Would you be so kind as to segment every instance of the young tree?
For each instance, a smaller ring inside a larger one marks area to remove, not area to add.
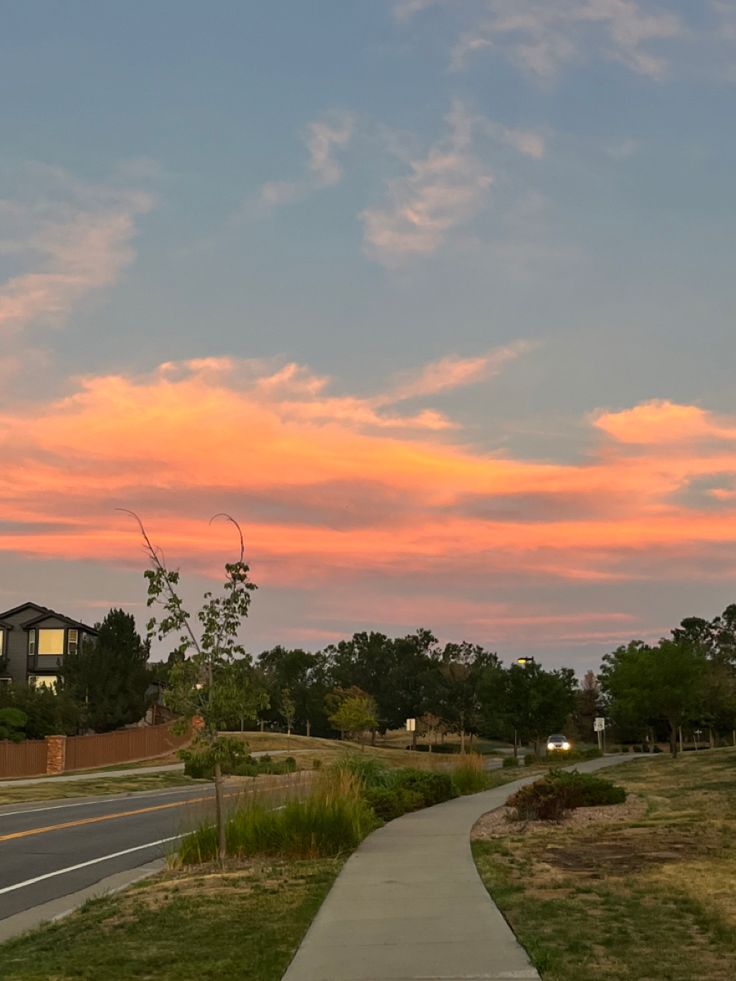
[[[77,651],[66,655],[63,666],[63,689],[79,706],[82,725],[97,732],[108,731],[139,721],[145,712],[145,692],[149,682],[147,667],[151,644],[142,640],[136,629],[134,617],[120,609],[111,609],[101,623],[95,624],[98,635],[95,641],[88,641]]]
[[[151,565],[144,573],[148,583],[147,607],[160,607],[161,613],[148,620],[148,635],[160,638],[178,637],[177,658],[171,666],[167,704],[186,721],[201,720],[200,738],[214,763],[216,809],[219,860],[223,864],[226,854],[222,760],[227,746],[219,735],[219,729],[233,710],[234,675],[233,664],[237,658],[244,659],[248,657],[238,638],[243,621],[248,615],[252,593],[257,587],[249,578],[249,567],[244,558],[244,542],[240,525],[228,514],[217,514],[211,521],[221,517],[232,524],[238,532],[240,548],[238,560],[225,564],[225,577],[220,596],[206,591],[197,618],[199,625],[196,632],[178,590],[180,578],[179,571],[168,569],[160,551],[153,546],[139,517],[134,512],[128,511],[137,521]]]
[[[368,695],[363,694],[359,695],[351,695],[341,701],[338,707],[330,717],[330,721],[341,731],[359,738],[362,745],[362,735],[366,730],[375,728],[377,724],[377,707],[374,699]]]
[[[280,700],[281,712],[287,726],[287,735],[291,735],[294,721],[296,714],[296,703],[290,689],[286,688],[282,691]]]

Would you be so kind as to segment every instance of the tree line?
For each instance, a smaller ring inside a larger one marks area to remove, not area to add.
[[[537,747],[554,731],[564,732],[573,740],[594,741],[593,718],[605,716],[610,739],[652,747],[666,738],[674,755],[688,736],[699,729],[705,740],[736,739],[736,607],[735,603],[711,621],[690,616],[655,645],[635,639],[606,655],[597,675],[590,670],[580,683],[571,668],[546,669],[530,658],[505,666],[496,652],[468,642],[441,644],[428,629],[393,638],[377,631],[361,632],[316,652],[278,645],[253,657],[240,648],[234,658],[214,668],[222,705],[213,707],[222,729],[242,729],[267,726],[324,737],[367,731],[374,735],[405,727],[406,719],[417,719],[417,740],[433,746],[449,732],[458,734],[462,744],[479,736]],[[165,662],[150,662],[150,641],[140,638],[132,615],[113,609],[97,627],[98,639],[65,659],[63,676],[57,690],[5,686],[0,691],[0,738],[38,738],[57,732],[104,731],[139,721],[149,699],[198,685],[191,668],[178,648]],[[6,708],[14,708],[24,715],[8,714]]]

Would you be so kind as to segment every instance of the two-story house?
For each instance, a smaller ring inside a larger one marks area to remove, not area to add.
[[[28,602],[0,613],[0,681],[11,681],[17,684],[53,685],[62,670],[64,656],[68,653],[77,651],[86,640],[95,638],[98,634],[94,629],[80,622],[32,602]]]

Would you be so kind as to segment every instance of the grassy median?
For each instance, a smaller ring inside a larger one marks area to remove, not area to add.
[[[230,977],[250,981],[279,981],[341,866],[341,859],[255,862],[223,872],[204,868],[168,873],[112,897],[91,901],[71,917],[0,946],[0,977],[5,981],[94,981],[101,979],[164,979],[174,981],[218,981]]]
[[[8,785],[0,788],[0,805],[94,796],[123,795],[143,791],[151,791],[207,783],[207,781],[195,780],[179,772],[164,773],[118,777],[111,774],[101,774],[98,778],[75,781],[56,781],[51,777],[37,783],[14,786]]]
[[[732,981],[736,972],[736,754],[730,750],[688,754],[677,762],[666,758],[639,760],[605,772],[639,801],[639,807],[605,808],[603,815],[588,822],[519,828],[510,823],[487,840],[475,840],[473,849],[482,879],[546,981],[698,981]]]

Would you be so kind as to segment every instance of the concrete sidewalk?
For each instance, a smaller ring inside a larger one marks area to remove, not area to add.
[[[420,981],[461,979],[479,981],[539,979],[539,975],[482,884],[473,861],[470,846],[470,830],[481,815],[503,805],[510,793],[537,777],[531,777],[483,793],[453,800],[394,820],[367,838],[345,865],[284,976],[284,981]],[[580,763],[575,768],[589,772],[633,758],[625,755]]]
[[[32,777],[0,780],[0,787],[16,787],[20,786],[96,780],[170,772],[183,772],[184,764],[180,763],[115,770],[111,769],[104,769],[52,776],[40,775]]]

